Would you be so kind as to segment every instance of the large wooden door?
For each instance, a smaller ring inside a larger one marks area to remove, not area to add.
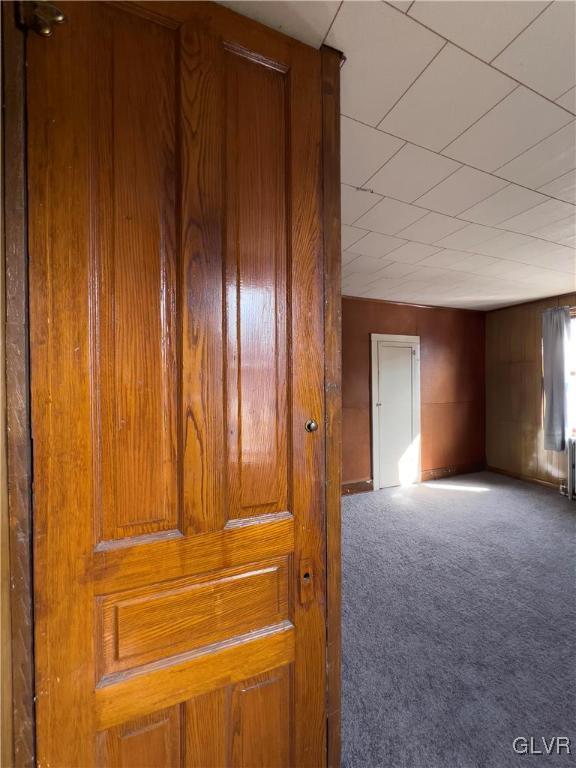
[[[30,300],[34,474],[35,613],[38,765],[52,768],[77,766],[318,767],[325,764],[325,605],[324,434],[304,428],[310,418],[323,425],[323,301],[321,255],[320,54],[213,4],[189,3],[62,3],[67,20],[49,40],[28,36]]]

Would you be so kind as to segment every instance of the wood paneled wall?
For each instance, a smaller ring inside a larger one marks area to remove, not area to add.
[[[576,292],[489,312],[486,317],[486,449],[488,466],[528,479],[552,483],[557,486],[560,478],[566,477],[566,460],[564,454],[544,450],[543,443],[542,413],[543,397],[541,336],[541,316],[544,308],[576,304]]]
[[[419,335],[421,340],[421,421],[423,478],[430,478],[483,467],[485,459],[484,377],[484,313],[471,311],[417,306],[345,297],[343,301],[342,342],[343,372],[343,485],[355,484],[371,480],[370,349],[370,333]]]

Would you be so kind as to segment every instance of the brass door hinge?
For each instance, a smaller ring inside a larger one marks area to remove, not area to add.
[[[26,30],[32,31],[41,36],[46,37],[50,37],[53,33],[53,29],[54,25],[62,24],[65,20],[65,16],[59,8],[53,4],[44,0],[36,0],[34,1],[21,1],[16,4],[17,22],[19,26]]]

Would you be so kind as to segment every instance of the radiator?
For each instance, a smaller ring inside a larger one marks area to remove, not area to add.
[[[568,467],[567,476],[567,495],[570,500],[576,500],[576,438],[569,438],[567,446],[567,463]]]

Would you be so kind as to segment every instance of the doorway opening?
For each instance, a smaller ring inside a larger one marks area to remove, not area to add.
[[[380,334],[371,334],[372,386],[373,489],[400,486],[406,486],[421,481],[420,455],[420,336]]]

